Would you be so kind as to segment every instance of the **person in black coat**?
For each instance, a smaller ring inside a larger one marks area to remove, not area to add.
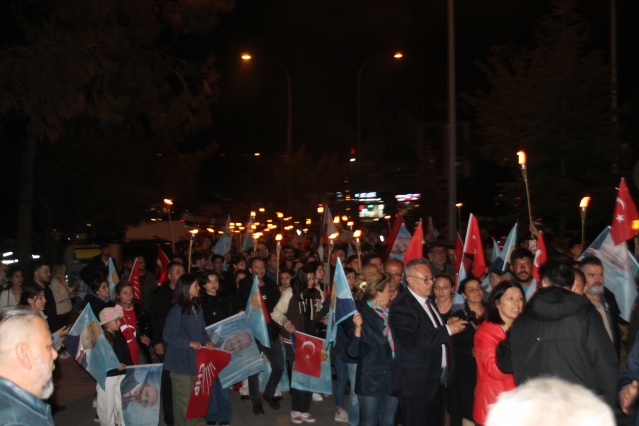
[[[388,321],[388,307],[390,300],[390,279],[388,275],[376,274],[369,277],[360,286],[357,305],[358,311],[353,318],[354,327],[348,343],[347,352],[349,356],[358,360],[357,365],[355,392],[358,396],[361,409],[360,426],[374,425],[385,426],[393,426],[398,403],[398,398],[389,394],[392,376],[392,365],[394,354],[394,346],[392,334]]]
[[[109,286],[105,277],[100,273],[96,273],[89,282],[88,285],[89,288],[83,302],[83,310],[87,304],[90,305],[93,312],[98,319],[101,312],[105,307],[113,307],[114,305],[113,301],[111,301],[109,293]]]

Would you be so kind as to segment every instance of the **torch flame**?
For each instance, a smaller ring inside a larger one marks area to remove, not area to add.
[[[584,209],[588,207],[589,202],[591,198],[592,197],[586,196],[582,198],[580,203],[579,206],[580,208],[584,208]]]
[[[518,159],[518,163],[523,166],[527,165],[526,164],[526,155],[524,151],[518,151],[517,153]]]

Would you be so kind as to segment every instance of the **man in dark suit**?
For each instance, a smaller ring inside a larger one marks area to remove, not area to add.
[[[442,412],[441,400],[442,384],[447,380],[452,367],[452,356],[451,349],[452,335],[461,332],[468,322],[454,317],[445,324],[428,298],[432,293],[434,278],[426,259],[418,258],[407,262],[405,271],[409,290],[401,292],[394,301],[390,309],[389,320],[395,346],[395,357],[393,363],[393,379],[390,393],[399,397],[403,426],[440,425]]]

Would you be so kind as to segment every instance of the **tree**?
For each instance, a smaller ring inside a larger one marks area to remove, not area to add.
[[[46,162],[56,158],[56,153],[65,152],[81,162],[78,169],[86,168],[95,172],[83,174],[81,179],[96,180],[100,202],[90,198],[81,200],[80,206],[105,205],[104,216],[113,215],[127,193],[125,185],[109,190],[108,182],[142,187],[143,177],[152,180],[168,164],[173,164],[175,176],[181,176],[179,165],[193,166],[191,161],[169,161],[176,158],[197,157],[189,153],[185,143],[199,136],[211,123],[211,102],[215,98],[217,77],[212,54],[205,44],[194,44],[217,24],[219,13],[231,10],[232,0],[210,0],[153,2],[148,0],[126,0],[112,1],[90,0],[79,2],[70,0],[46,1],[13,0],[14,25],[20,30],[19,42],[0,51],[0,111],[5,118],[16,115],[26,123],[20,182],[18,233],[18,255],[21,261],[28,260],[31,251],[34,192],[38,186],[34,178],[48,173],[36,173]],[[66,191],[73,190],[74,179],[52,179]],[[144,162],[144,156],[166,158],[150,166]],[[36,153],[45,146],[50,158],[40,159]],[[109,180],[109,173],[94,173],[104,167],[113,176],[121,176],[121,180]],[[65,149],[51,148],[63,144]],[[77,204],[65,206],[71,210]]]
[[[491,86],[489,92],[479,92],[468,99],[475,108],[483,142],[483,154],[504,164],[510,163],[513,173],[517,164],[515,154],[521,148],[527,153],[530,172],[531,203],[534,215],[558,218],[557,225],[561,234],[566,224],[566,211],[575,210],[579,199],[587,192],[595,191],[609,183],[611,169],[618,147],[614,145],[613,129],[610,123],[608,73],[601,51],[586,51],[588,33],[585,23],[576,11],[574,0],[554,0],[551,12],[540,20],[535,37],[535,47],[528,49],[509,45],[492,48],[492,58],[480,65]],[[502,200],[511,200],[511,205],[518,204],[524,206],[523,182],[504,182]]]

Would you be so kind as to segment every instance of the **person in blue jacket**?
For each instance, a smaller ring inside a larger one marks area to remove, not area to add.
[[[173,304],[168,313],[163,333],[163,339],[167,345],[164,361],[164,369],[170,371],[170,375],[172,387],[172,403],[175,426],[197,425],[197,419],[186,419],[186,413],[191,392],[196,376],[196,351],[205,347],[211,349],[215,348],[205,330],[205,323],[203,311],[198,301],[199,291],[198,281],[194,275],[186,274],[180,277],[176,284],[173,300]]]

